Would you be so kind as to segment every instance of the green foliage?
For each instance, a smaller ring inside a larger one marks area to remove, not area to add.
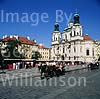
[[[6,51],[7,51],[4,55],[5,58],[15,59],[22,58],[22,55],[19,53],[17,47],[18,49],[18,45],[21,45],[20,41],[16,40],[9,40],[7,43]]]
[[[0,52],[0,61],[4,60],[3,59],[3,57],[1,53],[1,49]]]

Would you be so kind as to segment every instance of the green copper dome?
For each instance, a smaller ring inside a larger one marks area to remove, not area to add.
[[[54,31],[59,31],[59,24],[56,22],[54,26]]]
[[[79,18],[80,18],[78,13],[76,12],[75,11],[74,18],[74,24],[78,24],[77,23],[79,24],[80,23]]]

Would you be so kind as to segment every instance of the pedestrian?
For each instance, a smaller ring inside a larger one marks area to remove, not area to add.
[[[16,67],[16,65],[17,64],[13,63],[13,69],[17,68]]]
[[[16,71],[18,68],[18,63],[16,63]]]

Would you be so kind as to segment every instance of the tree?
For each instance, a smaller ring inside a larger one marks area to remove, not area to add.
[[[6,50],[7,51],[4,55],[5,58],[15,59],[22,58],[22,56],[18,51],[18,46],[21,45],[20,41],[18,40],[8,40]]]
[[[37,51],[33,51],[32,58],[32,59],[36,59],[37,60],[42,57],[40,53]]]
[[[1,49],[0,51],[0,66],[2,66],[3,57],[1,53]]]
[[[0,69],[2,69],[2,73],[6,73],[4,71],[4,59],[1,52],[1,48],[0,51]]]

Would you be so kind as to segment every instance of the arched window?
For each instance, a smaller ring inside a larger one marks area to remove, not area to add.
[[[64,60],[64,55],[62,55],[62,60]]]
[[[74,53],[76,53],[76,47],[74,47]]]
[[[65,54],[65,57],[67,57],[67,54]]]
[[[72,31],[70,34],[71,38],[72,36]]]
[[[57,42],[57,38],[56,36],[56,40]]]
[[[76,60],[76,56],[74,56],[74,60]]]
[[[86,50],[86,55],[89,56],[89,49]]]
[[[76,33],[74,30],[74,35],[75,37]]]
[[[69,55],[69,59],[70,61],[70,57]]]
[[[79,33],[77,32],[78,37],[79,35]]]
[[[59,47],[57,47],[57,50],[59,50]]]
[[[65,49],[63,47],[63,53],[65,53]]]
[[[65,34],[65,40],[67,40],[67,34]]]

